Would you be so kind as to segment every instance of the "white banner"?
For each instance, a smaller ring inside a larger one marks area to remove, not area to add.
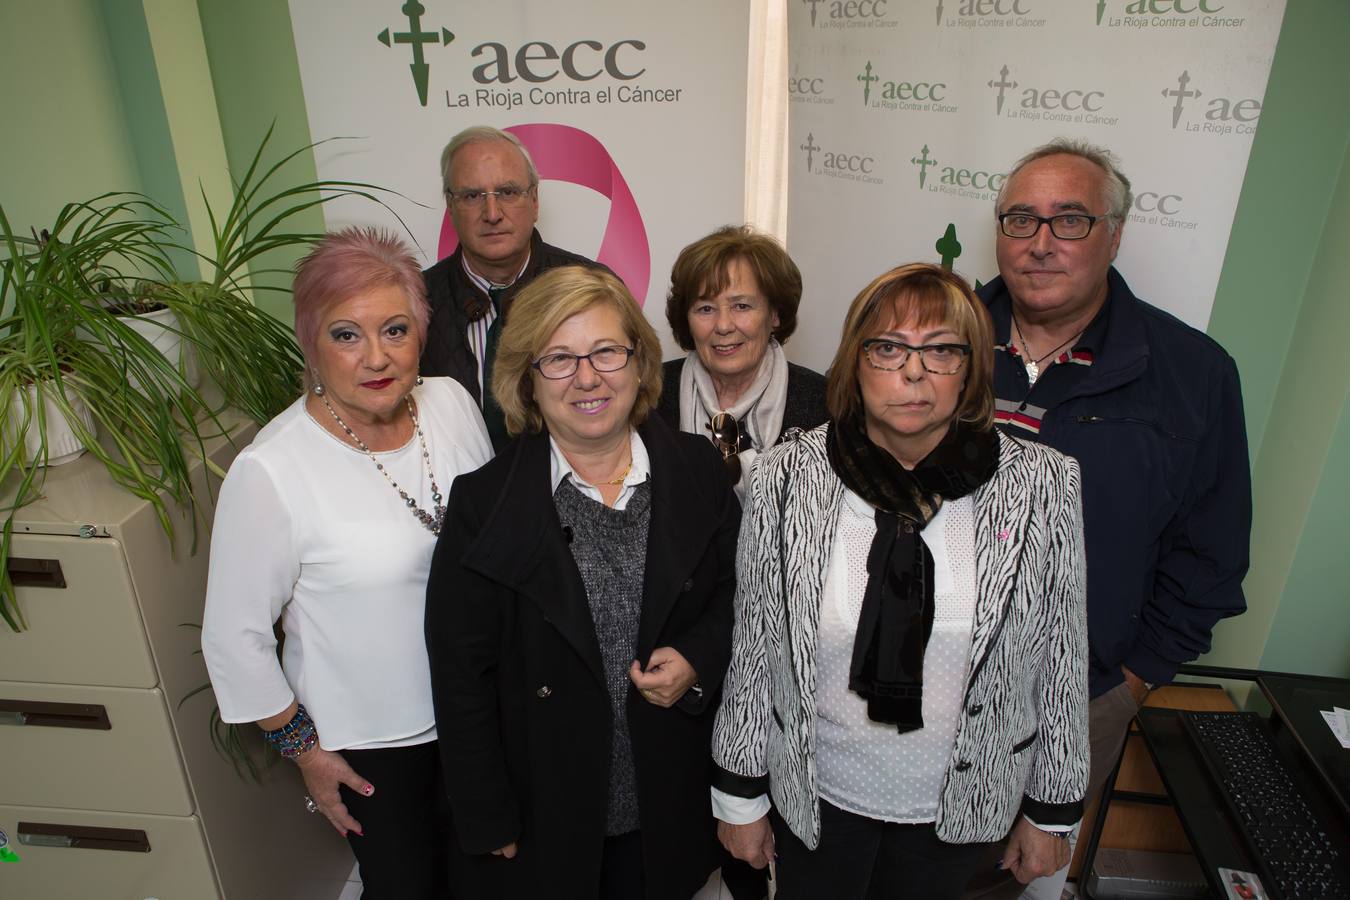
[[[994,200],[1007,169],[1026,151],[1059,135],[1085,139],[1116,152],[1136,194],[1116,263],[1136,294],[1203,330],[1208,320],[1284,11],[1284,0],[789,0],[789,249],[802,269],[807,290],[792,358],[822,371],[833,355],[845,306],[872,277],[900,263],[948,257],[971,282],[996,276]]]
[[[316,141],[343,135],[361,139],[325,144],[316,151],[319,177],[378,183],[424,205],[390,202],[411,228],[427,265],[449,253],[439,168],[439,154],[452,135],[471,124],[512,129],[532,152],[541,176],[539,230],[547,242],[604,262],[624,278],[662,336],[668,354],[676,353],[663,317],[670,268],[680,248],[720,225],[742,221],[743,203],[748,6],[719,0],[686,0],[678,4],[612,0],[460,2],[449,0],[289,0],[311,133]],[[329,228],[358,221],[398,227],[392,216],[382,217],[368,205],[328,208]]]

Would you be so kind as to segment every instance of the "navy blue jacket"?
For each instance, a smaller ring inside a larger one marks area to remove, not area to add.
[[[1123,681],[1122,664],[1149,683],[1169,683],[1178,667],[1208,650],[1216,621],[1246,610],[1241,583],[1248,567],[1251,518],[1250,470],[1239,380],[1235,362],[1213,339],[1136,297],[1114,267],[1108,273],[1109,300],[1106,337],[1087,374],[1066,399],[1043,414],[1039,440],[1078,460],[1082,469],[1090,659],[1090,696],[1098,696]],[[978,295],[989,306],[1010,300],[1001,276],[981,288]]]

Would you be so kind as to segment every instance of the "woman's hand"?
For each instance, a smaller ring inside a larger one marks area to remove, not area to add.
[[[1010,835],[1000,866],[1009,871],[1021,883],[1028,883],[1036,878],[1049,875],[1068,865],[1070,860],[1071,842],[1065,838],[1043,831],[1025,818],[1020,818]]]
[[[517,846],[516,842],[512,842],[502,847],[491,851],[491,855],[500,856],[506,859],[513,859],[517,853]]]
[[[645,672],[635,659],[629,671],[630,679],[648,702],[667,709],[680,699],[697,681],[697,673],[684,657],[674,648],[666,646],[655,649],[651,655]]]
[[[767,814],[751,823],[744,825],[734,825],[718,820],[718,837],[722,844],[733,857],[744,861],[756,869],[762,869],[773,859],[775,850],[774,837]]]
[[[316,746],[295,759],[309,794],[322,813],[339,833],[346,837],[348,830],[362,836],[362,826],[349,813],[339,794],[339,785],[344,784],[352,790],[366,797],[373,795],[374,787],[352,769],[341,755]]]

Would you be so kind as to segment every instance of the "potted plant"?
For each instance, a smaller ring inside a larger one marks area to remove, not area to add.
[[[63,418],[119,485],[151,503],[166,534],[173,535],[172,509],[187,510],[196,537],[197,503],[189,477],[191,459],[206,459],[205,439],[223,431],[219,414],[230,406],[261,425],[284,409],[300,392],[303,361],[291,331],[251,303],[250,292],[261,288],[254,265],[261,255],[280,249],[304,250],[323,234],[289,229],[295,215],[343,196],[358,196],[383,204],[374,185],[325,180],[286,184],[285,164],[314,146],[301,148],[269,166],[262,165],[270,129],[235,187],[232,205],[220,215],[207,204],[212,230],[211,254],[198,253],[186,245],[184,228],[161,206],[139,194],[111,193],[63,207],[50,229],[30,238],[19,236],[0,206],[0,341],[0,480],[14,479],[16,491],[0,532],[0,617],[13,631],[27,628],[7,571],[15,511],[39,498],[45,466],[51,459],[53,426]],[[211,389],[198,387],[181,356],[166,357],[134,326],[156,305],[171,311],[174,319],[157,327],[177,334],[192,351]],[[207,278],[183,278],[172,260],[185,249],[206,262]],[[87,419],[78,414],[81,402],[89,408]]]
[[[0,295],[8,312],[0,320],[0,408],[5,416],[0,461],[0,480],[17,477],[15,495],[0,532],[0,617],[15,631],[27,627],[7,572],[15,511],[39,498],[45,470],[55,450],[67,452],[66,438],[52,439],[66,425],[120,486],[151,502],[166,531],[173,529],[167,504],[194,507],[185,448],[203,444],[199,423],[211,418],[178,371],[144,338],[103,305],[89,300],[90,273],[101,271],[105,279],[130,267],[150,270],[167,262],[161,249],[169,236],[162,211],[145,199],[126,194],[111,194],[62,208],[51,230],[28,240],[17,235],[0,207]]]

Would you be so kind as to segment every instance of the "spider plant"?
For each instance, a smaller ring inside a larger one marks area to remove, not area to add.
[[[16,234],[0,205],[0,359],[0,482],[15,484],[0,534],[0,618],[16,632],[28,627],[7,572],[15,511],[39,498],[47,460],[47,402],[66,417],[80,398],[90,408],[101,440],[82,425],[72,427],[117,484],[151,503],[166,534],[173,536],[173,510],[191,521],[195,548],[198,503],[189,478],[191,460],[198,459],[223,476],[205,455],[205,439],[224,432],[219,415],[230,406],[262,425],[300,395],[303,360],[290,330],[252,304],[251,292],[288,289],[265,285],[262,277],[282,271],[259,267],[260,256],[280,250],[303,252],[323,233],[292,228],[296,216],[340,197],[359,197],[384,206],[378,186],[325,179],[296,184],[288,179],[286,164],[318,145],[309,145],[264,165],[270,128],[241,177],[236,179],[230,206],[219,215],[204,195],[212,239],[206,252],[188,247],[183,227],[161,206],[141,194],[110,193],[62,208],[50,230],[29,239]],[[222,399],[214,403],[119,314],[129,299],[159,302],[175,312],[181,337],[193,347],[206,380],[216,386]],[[172,260],[183,249],[195,254],[208,274],[183,277]],[[25,438],[37,434],[37,452],[25,451]]]
[[[52,229],[30,239],[18,236],[0,207],[0,296],[6,311],[0,318],[0,416],[4,416],[3,445],[0,449],[0,482],[16,479],[0,535],[0,616],[13,631],[27,628],[7,569],[16,511],[39,498],[48,460],[48,409],[56,410],[118,485],[151,503],[164,530],[172,535],[171,505],[192,510],[196,503],[189,477],[189,455],[204,456],[199,420],[212,418],[181,374],[153,346],[101,303],[90,301],[90,284],[95,276],[104,282],[123,278],[128,270],[169,272],[162,248],[171,220],[152,202],[132,194],[107,194],[87,202],[63,206]],[[74,412],[78,402],[88,408],[102,443]]]

